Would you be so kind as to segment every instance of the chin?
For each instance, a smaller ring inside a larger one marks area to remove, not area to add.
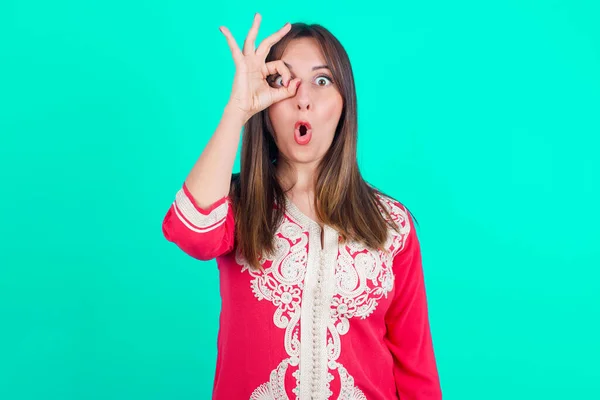
[[[320,155],[317,153],[316,149],[312,149],[309,147],[299,147],[295,145],[296,148],[292,148],[291,151],[287,151],[285,156],[292,162],[301,163],[308,163],[313,162],[319,159]]]

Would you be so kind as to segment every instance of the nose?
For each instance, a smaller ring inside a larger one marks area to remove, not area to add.
[[[309,110],[311,107],[310,91],[308,85],[301,81],[296,93],[295,97],[298,109],[299,110]]]

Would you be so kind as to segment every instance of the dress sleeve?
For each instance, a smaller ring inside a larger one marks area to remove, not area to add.
[[[430,329],[420,246],[411,215],[406,211],[408,231],[404,245],[395,256],[393,262],[393,269],[395,276],[395,288],[392,301],[385,317],[387,331],[384,339],[394,358],[394,377],[398,394],[401,400],[441,400],[442,396]]]
[[[199,260],[209,260],[233,250],[234,244],[234,215],[229,196],[225,196],[215,202],[207,208],[202,208],[198,206],[185,183],[177,192],[175,198],[162,222],[162,229],[164,237],[169,241],[174,243],[187,254]]]

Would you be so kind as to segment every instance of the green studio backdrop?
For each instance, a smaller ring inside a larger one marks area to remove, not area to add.
[[[408,205],[418,219],[434,344],[445,400],[600,399],[599,214],[600,9],[596,1],[543,1],[321,2],[309,3],[153,1],[10,1],[0,4],[0,150],[2,247],[0,253],[0,398],[57,400],[210,399],[214,374],[220,302],[217,264],[190,258],[162,236],[161,221],[186,176],[217,125],[229,95],[235,68],[219,24],[229,27],[241,47],[255,11],[263,15],[259,41],[287,22],[321,23],[339,38],[350,55],[357,84],[359,119],[359,164],[365,179]]]

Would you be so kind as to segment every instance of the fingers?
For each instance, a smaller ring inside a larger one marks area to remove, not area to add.
[[[297,90],[300,82],[301,82],[301,78],[292,79],[287,87],[274,88],[270,88],[273,103],[277,102],[296,95]]]
[[[295,96],[301,79],[297,78],[291,79],[291,73],[282,60],[275,60],[265,64],[268,70],[269,75],[278,74],[282,76],[282,86],[278,88],[270,88],[271,96],[273,102],[277,102],[290,97]]]
[[[261,19],[261,15],[258,13],[256,13],[252,25],[244,42],[243,50],[243,54],[246,55],[254,54],[255,50],[255,41],[258,31]]]
[[[256,54],[259,55],[266,57],[270,50],[272,46],[280,40],[290,31],[291,27],[291,23],[287,23],[276,32],[264,39],[256,50]]]
[[[265,65],[268,71],[268,75],[272,75],[277,74],[281,75],[283,80],[283,86],[287,87],[289,82],[291,78],[291,73],[287,67],[282,60],[276,60],[266,63]]]
[[[235,63],[237,65],[242,62],[243,58],[243,55],[238,46],[235,40],[230,32],[225,26],[219,28],[226,38]]]

